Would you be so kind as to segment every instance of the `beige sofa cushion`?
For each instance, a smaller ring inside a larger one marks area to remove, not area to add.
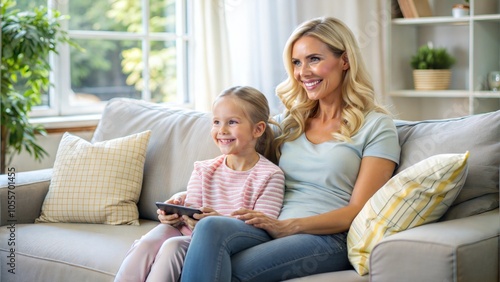
[[[354,268],[361,276],[369,273],[369,260],[371,251],[376,244],[386,237],[411,228],[435,221],[441,217],[451,205],[460,191],[465,181],[467,173],[467,160],[469,153],[464,154],[440,154],[424,160],[406,169],[393,177],[369,199],[360,212],[355,218],[348,233],[347,243],[349,259]]]
[[[139,225],[137,204],[141,191],[146,150],[150,135],[150,130],[145,132],[92,144],[78,137],[68,133],[64,134],[58,148],[51,181],[48,192],[43,203],[40,217],[36,219],[36,223],[58,222],[81,223],[126,224]]]

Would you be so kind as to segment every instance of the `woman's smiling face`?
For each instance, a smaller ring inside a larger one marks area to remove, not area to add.
[[[303,36],[296,41],[293,45],[292,52],[292,62],[294,70],[294,77],[302,86],[306,91],[309,99],[313,100],[332,99],[337,93],[340,98],[340,94],[344,71],[348,69],[349,65],[345,58],[345,54],[341,56],[336,55],[329,49],[327,45],[317,38],[310,36]]]

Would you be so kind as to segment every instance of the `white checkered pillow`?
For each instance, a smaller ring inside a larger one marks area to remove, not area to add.
[[[402,171],[393,177],[371,197],[353,221],[349,231],[347,240],[349,261],[360,275],[366,275],[369,271],[369,257],[373,247],[385,237],[401,231],[438,220],[444,214],[454,201],[464,184],[467,174],[467,161],[469,153],[463,154],[443,154],[430,157]]]
[[[47,222],[98,223],[117,225],[122,224],[139,225],[137,204],[141,191],[146,151],[151,131],[147,131],[125,137],[92,144],[76,136],[66,133],[63,136],[58,149],[48,192],[43,203],[40,217],[36,219],[36,223]]]

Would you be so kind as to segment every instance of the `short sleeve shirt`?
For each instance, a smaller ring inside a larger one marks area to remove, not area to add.
[[[364,123],[358,132],[352,138],[352,142],[346,142],[333,140],[317,144],[311,143],[304,134],[294,141],[286,142],[281,146],[281,156],[279,164],[285,175],[285,183],[286,189],[283,206],[279,219],[306,217],[323,213],[346,206],[349,202],[358,174],[362,158],[367,156],[384,158],[399,164],[400,148],[396,129],[393,120],[387,115],[376,112],[371,112],[366,115]],[[281,116],[277,116],[276,120],[281,121]]]

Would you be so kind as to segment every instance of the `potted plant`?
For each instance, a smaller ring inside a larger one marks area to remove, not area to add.
[[[41,7],[30,11],[21,11],[14,9],[16,2],[12,0],[1,0],[0,12],[1,32],[1,114],[1,168],[0,173],[5,173],[7,155],[11,156],[15,153],[19,153],[24,149],[38,161],[48,154],[44,149],[37,144],[37,134],[45,134],[43,127],[29,123],[29,114],[33,106],[40,105],[42,92],[47,92],[50,85],[49,74],[51,69],[48,61],[50,52],[57,52],[57,43],[65,42],[77,47],[77,45],[70,41],[68,35],[60,26],[60,21],[66,19],[57,11],[53,10],[49,16],[49,9]]]
[[[415,87],[416,90],[443,90],[448,89],[450,83],[451,73],[450,68],[455,62],[455,58],[449,54],[445,48],[433,48],[432,43],[420,47],[415,55],[411,57],[410,63],[413,69],[413,75]]]

